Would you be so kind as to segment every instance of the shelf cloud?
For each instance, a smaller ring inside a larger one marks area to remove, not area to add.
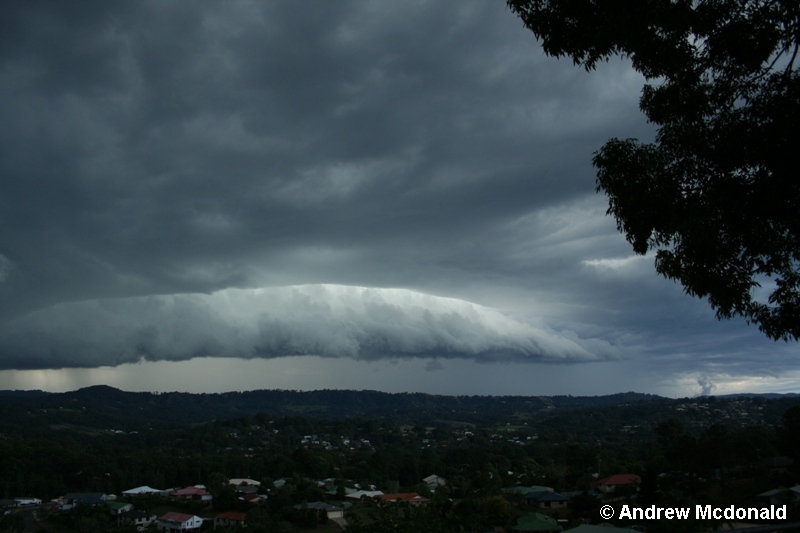
[[[364,360],[417,357],[435,358],[466,358],[481,362],[520,361],[559,363],[596,361],[620,357],[613,347],[602,341],[588,339],[589,348],[572,333],[560,334],[548,328],[519,321],[498,311],[462,300],[439,297],[403,289],[368,288],[336,285],[304,285],[277,288],[227,289],[208,294],[183,294],[99,300],[60,304],[34,312],[3,325],[0,329],[0,368],[11,369],[111,366],[143,360],[184,360],[200,357],[268,358],[297,355],[313,355]]]
[[[0,387],[16,388],[32,375],[85,376],[87,384],[108,379],[92,372],[133,373],[119,388],[164,387],[188,375],[205,390],[239,390],[258,368],[298,368],[280,386],[300,386],[311,363],[322,387],[369,386],[382,390],[423,390],[418,373],[439,374],[424,391],[575,394],[657,389],[673,394],[698,390],[697,376],[707,376],[724,393],[735,379],[762,375],[796,385],[797,344],[775,344],[742,320],[718,321],[706,301],[685,296],[681,286],[656,274],[652,256],[637,257],[607,212],[607,198],[597,194],[592,155],[610,137],[652,140],[656,131],[637,106],[645,79],[626,60],[603,62],[592,73],[545,55],[535,37],[502,1],[456,0],[437,2],[366,2],[359,0],[297,2],[39,2],[3,0],[0,27]]]

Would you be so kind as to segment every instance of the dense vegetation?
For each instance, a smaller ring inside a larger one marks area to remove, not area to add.
[[[448,397],[418,394],[387,394],[368,391],[260,391],[211,395],[127,393],[104,386],[62,394],[0,394],[0,456],[2,460],[0,499],[32,495],[47,501],[69,492],[104,492],[112,495],[144,484],[163,489],[203,483],[214,495],[213,509],[194,503],[183,509],[206,516],[229,510],[247,511],[251,531],[297,530],[317,525],[318,519],[292,509],[296,503],[317,501],[342,502],[345,487],[376,487],[384,492],[415,491],[433,499],[424,507],[371,504],[348,516],[352,531],[482,531],[500,524],[509,529],[523,512],[520,495],[504,494],[503,487],[542,485],[579,494],[557,515],[570,523],[599,520],[597,497],[580,496],[599,478],[619,473],[636,473],[643,477],[637,501],[664,504],[756,504],[755,495],[778,486],[795,486],[797,471],[762,468],[758,461],[785,454],[800,462],[795,436],[800,433],[800,399],[755,397],[670,399],[632,393],[605,397]],[[271,488],[275,479],[285,480],[285,486],[271,489],[266,505],[255,507],[242,501],[225,482],[229,478],[252,478]],[[87,511],[66,516],[56,513],[43,523],[57,531],[73,531],[79,518],[95,529],[111,519],[105,513],[101,519]],[[421,480],[432,473],[448,479],[447,486],[433,493]],[[138,505],[156,509],[165,508],[165,501],[144,501]]]
[[[796,167],[787,156],[798,143],[797,123],[800,118],[800,3],[769,0],[640,0],[630,3],[613,0],[506,0],[510,8],[541,41],[544,52],[552,57],[568,57],[588,71],[613,57],[625,57],[646,81],[638,105],[655,129],[655,142],[642,142],[634,138],[609,140],[595,154],[592,161],[597,170],[597,189],[608,195],[608,211],[637,254],[654,253],[656,272],[681,283],[687,294],[707,299],[720,320],[740,316],[754,324],[770,339],[800,340],[800,222],[796,207],[800,201]],[[758,288],[769,293],[761,299]]]

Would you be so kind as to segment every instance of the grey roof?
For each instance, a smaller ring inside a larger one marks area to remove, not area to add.
[[[547,491],[537,491],[535,492],[531,492],[524,495],[523,498],[528,499],[533,499],[539,502],[554,501],[562,502],[568,500],[568,498],[558,493]]]
[[[294,505],[293,508],[298,510],[309,509],[317,510],[334,511],[340,511],[345,510],[341,507],[335,506],[327,503],[317,501],[319,502],[312,502]]]
[[[520,494],[526,494],[534,492],[552,492],[555,490],[549,487],[543,486],[517,486],[513,487],[502,488],[502,492],[511,494],[515,493]]]
[[[78,501],[84,503],[102,503],[106,501],[107,497],[106,493],[68,493],[64,495],[64,500],[74,501]]]
[[[147,486],[142,486],[122,492],[126,495],[131,495],[149,493],[162,493],[167,491],[164,491]]]

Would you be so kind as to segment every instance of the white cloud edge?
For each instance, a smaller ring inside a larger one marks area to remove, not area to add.
[[[252,289],[227,289],[208,294],[184,294],[62,303],[0,325],[0,368],[36,368],[112,366],[144,360],[186,360],[198,357],[268,358],[298,355],[316,355],[369,361],[390,358],[465,358],[481,362],[526,361],[544,363],[570,363],[621,359],[621,351],[602,339],[583,339],[573,332],[557,332],[549,328],[516,320],[494,309],[458,299],[440,297],[403,289],[373,288],[335,285],[303,285]]]

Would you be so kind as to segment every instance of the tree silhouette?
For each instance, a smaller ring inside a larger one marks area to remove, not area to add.
[[[707,299],[719,319],[742,316],[771,339],[797,340],[800,332],[800,183],[794,151],[800,144],[800,77],[797,68],[800,33],[800,5],[796,2],[753,0],[508,0],[509,7],[542,42],[545,53],[557,57],[567,56],[588,70],[615,55],[626,57],[646,79],[639,106],[657,130],[654,143],[642,143],[635,139],[611,139],[594,154],[593,163],[597,170],[597,188],[608,195],[609,211],[637,254],[655,251],[655,268],[662,276],[679,281],[688,294]]]

